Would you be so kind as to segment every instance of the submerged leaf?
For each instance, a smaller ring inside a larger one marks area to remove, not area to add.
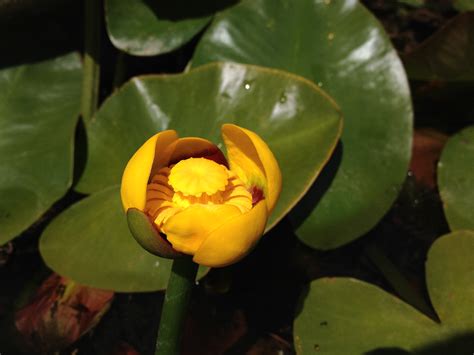
[[[108,309],[112,301],[114,293],[110,291],[101,290],[79,285],[72,281],[55,274],[53,274],[41,285],[33,300],[16,314],[15,321],[16,327],[32,348],[47,353],[60,350],[72,344],[97,324]]]

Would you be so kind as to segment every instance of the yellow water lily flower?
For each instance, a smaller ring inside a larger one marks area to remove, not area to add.
[[[209,267],[222,267],[239,261],[254,247],[263,233],[267,220],[277,201],[281,190],[281,173],[276,159],[264,141],[254,132],[232,124],[224,124],[222,128],[222,136],[227,149],[228,161],[216,145],[205,139],[193,137],[179,138],[174,130],[163,131],[150,138],[133,156],[126,166],[122,179],[121,194],[124,210],[136,209],[143,212],[153,223],[157,238],[163,237],[175,252],[192,255],[195,262]]]

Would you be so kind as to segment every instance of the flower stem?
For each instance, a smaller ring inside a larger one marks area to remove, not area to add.
[[[84,41],[84,70],[82,88],[81,112],[84,122],[89,123],[97,108],[98,104],[99,95],[100,61],[100,25],[102,1],[98,0],[85,0]]]
[[[178,355],[180,352],[180,343],[183,326],[191,294],[198,268],[198,265],[194,263],[190,257],[183,257],[174,260],[163,305],[155,351],[155,355]]]

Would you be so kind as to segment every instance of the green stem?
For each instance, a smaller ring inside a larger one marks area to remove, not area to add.
[[[369,258],[381,272],[397,293],[402,299],[428,316],[435,320],[438,318],[426,301],[409,283],[403,275],[386,255],[375,245],[368,245],[365,250]]]
[[[180,352],[180,340],[187,309],[198,268],[198,265],[194,263],[190,257],[183,257],[174,260],[168,285],[164,300],[155,351],[155,355],[178,355]]]
[[[100,66],[99,62],[100,54],[100,31],[101,9],[102,1],[98,0],[85,0],[84,42],[84,69],[82,89],[81,107],[81,111],[84,122],[89,123],[98,106],[99,90]]]

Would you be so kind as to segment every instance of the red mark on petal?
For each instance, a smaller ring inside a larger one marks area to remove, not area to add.
[[[251,193],[252,197],[252,204],[253,206],[257,204],[259,202],[264,199],[264,194],[262,189],[256,186],[252,186],[249,192]]]

